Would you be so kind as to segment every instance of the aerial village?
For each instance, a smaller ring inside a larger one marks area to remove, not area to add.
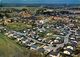
[[[14,41],[21,46],[25,47],[25,48],[39,52],[42,54],[46,54],[45,57],[49,56],[50,57],[60,57],[62,54],[62,57],[73,57],[78,44],[80,43],[80,8],[61,8],[63,9],[56,8],[52,9],[46,8],[39,8],[35,10],[28,9],[24,8],[20,9],[12,8],[0,8],[0,33],[2,33],[8,37],[10,39]]]

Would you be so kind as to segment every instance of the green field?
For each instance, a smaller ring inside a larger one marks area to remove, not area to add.
[[[23,57],[24,56],[23,51],[24,53],[24,48],[15,43],[13,40],[7,39],[9,38],[0,33],[0,57]]]
[[[25,9],[26,9],[33,13],[33,15],[36,11],[37,10],[41,7],[27,7],[23,6],[25,7],[1,7],[4,8],[12,8],[20,10]]]
[[[21,23],[17,22],[19,23],[10,23],[7,25],[6,26],[7,28],[18,31],[21,30],[28,28],[31,28],[32,26],[33,25],[23,24],[25,23]]]

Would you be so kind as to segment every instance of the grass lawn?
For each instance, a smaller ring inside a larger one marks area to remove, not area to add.
[[[8,27],[10,29],[16,30],[17,31],[22,30],[27,28],[31,28],[32,26],[27,24],[21,23],[17,22],[19,23],[10,23],[7,25],[5,26]]]
[[[22,47],[17,44],[12,40],[11,40],[7,37],[4,35],[0,33],[0,57],[26,57],[26,55],[24,53],[25,48]],[[26,51],[26,53],[27,53],[27,52]]]
[[[26,9],[33,13],[33,15],[36,11],[36,10],[40,8],[41,7],[27,7],[23,6],[25,7],[2,7],[5,8],[12,8],[20,10],[25,9]]]

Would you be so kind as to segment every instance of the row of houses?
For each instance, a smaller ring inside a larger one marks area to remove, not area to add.
[[[45,27],[44,26],[40,27],[39,26],[41,25],[39,25],[36,30],[36,31],[34,31],[36,27],[33,29],[29,29],[26,31],[24,31],[24,33],[13,31],[9,31],[4,35],[6,35],[11,38],[14,39],[16,39],[16,43],[17,42],[26,47],[29,47],[30,49],[39,51],[42,50],[41,52],[46,53],[48,53],[54,49],[56,49],[57,45],[56,47],[56,44],[60,44],[63,43],[62,37],[60,37],[61,35],[56,37],[55,39],[46,41],[43,37],[42,39],[37,33],[36,35],[37,31],[40,32],[40,33],[44,31],[47,31],[47,29],[50,29],[50,25],[46,26],[49,27],[45,29]],[[59,29],[60,28],[63,30],[62,28],[64,28],[64,25],[60,24],[56,24],[58,25],[53,26],[55,25],[52,25],[52,28]],[[43,26],[44,23],[42,19],[40,22],[40,24],[42,24]],[[47,33],[48,37],[50,35],[54,35],[51,33]],[[59,28],[57,28],[57,27],[58,27]]]
[[[42,50],[41,52],[42,52],[46,53],[44,52],[49,53],[50,52],[50,56],[52,56],[52,53],[55,54],[53,53],[57,53],[53,51],[53,52],[51,52],[54,48],[55,49],[57,44],[60,44],[65,45],[61,43],[63,43],[63,42],[62,38],[58,37],[58,36],[54,39],[52,41],[52,39],[48,41],[47,41],[43,38],[42,38],[36,33],[40,32],[40,33],[44,31],[46,31],[51,28],[50,27],[51,24],[47,26],[49,28],[45,29],[44,24],[46,24],[42,21],[44,20],[41,20],[40,23],[41,24],[36,27],[33,28],[35,29],[29,29],[26,31],[24,31],[24,33],[14,31],[10,31],[7,33],[5,34],[9,37],[13,37],[11,38],[16,39],[17,42],[25,46],[25,47],[29,47],[30,49],[39,51]],[[73,29],[74,24],[69,24],[69,26],[64,25],[66,26],[62,25],[64,24],[58,23],[60,24],[55,25],[57,24],[53,25],[52,24],[52,28],[60,30],[60,37],[62,35],[63,36],[67,35],[68,34],[67,30],[68,31],[72,33],[72,30],[73,32],[76,31],[71,29],[71,25]],[[70,33],[69,37],[71,36],[71,38],[69,40],[69,41],[71,45],[66,45],[68,46],[64,47],[64,49],[63,53],[69,55],[70,55],[74,52],[71,52],[76,48],[74,46],[78,45],[77,44],[75,39],[74,38],[73,39]],[[50,35],[54,35],[51,33],[47,33],[48,37]],[[56,57],[57,57],[58,54],[59,56],[59,52],[58,51]],[[63,32],[67,33],[64,35],[63,35],[64,33]],[[41,26],[42,25],[42,27],[38,27]]]
[[[54,55],[52,54],[57,53],[56,57],[59,55],[59,52],[56,52],[52,51],[53,49],[57,51],[57,47],[61,47],[62,46],[57,46],[57,44],[62,44],[64,46],[63,42],[64,44],[64,42],[61,37],[57,37],[59,36],[55,37],[55,39],[53,39],[53,38],[47,41],[41,36],[40,38],[39,32],[40,33],[41,33],[45,32],[44,34],[47,35],[47,37],[53,35],[53,33],[52,32],[54,32],[53,30],[57,30],[56,31],[58,30],[59,31],[58,35],[63,36],[65,37],[68,33],[69,30],[71,33],[72,29],[70,29],[74,27],[74,24],[70,22],[72,21],[68,19],[69,21],[68,20],[69,24],[65,25],[64,23],[60,22],[60,21],[54,24],[53,23],[51,24],[47,23],[48,22],[50,21],[46,19],[44,20],[36,20],[34,23],[37,25],[31,29],[27,29],[29,30],[25,29],[28,31],[24,31],[24,33],[14,31],[10,31],[7,33],[6,34],[7,36],[13,39],[16,39],[16,43],[17,42],[21,44],[26,47],[28,47],[33,50],[38,50],[38,51],[42,50],[42,52],[50,53],[50,57],[51,55],[53,57]],[[76,44],[75,41],[74,39],[74,41],[70,41],[70,44],[72,45],[64,47],[64,52],[62,53],[67,54],[67,52],[70,56],[72,52],[73,54],[72,50],[73,51],[75,47],[71,46],[74,44],[72,43]],[[53,31],[51,32],[48,32],[48,33],[47,32],[50,28],[51,31]],[[68,39],[70,40],[73,38]],[[46,22],[47,24],[46,26]],[[45,34],[46,33],[47,33],[47,34]]]
[[[77,38],[77,34],[76,36],[77,30],[77,29],[79,29],[74,27],[74,23],[68,25],[71,25],[68,27],[72,28],[70,30],[71,34],[69,36],[69,43],[66,44],[63,49],[64,50],[63,53],[68,56],[72,56],[73,55],[75,50],[78,43]],[[74,30],[74,28],[75,28],[75,29]],[[78,33],[78,35],[79,35],[79,34]],[[78,38],[78,40],[79,40],[79,39]]]

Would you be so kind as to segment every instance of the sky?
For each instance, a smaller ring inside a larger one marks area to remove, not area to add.
[[[30,4],[35,3],[42,3],[53,4],[57,4],[55,3],[60,4],[80,4],[80,0],[0,0],[0,2],[5,3],[25,3],[29,4],[30,2]]]

